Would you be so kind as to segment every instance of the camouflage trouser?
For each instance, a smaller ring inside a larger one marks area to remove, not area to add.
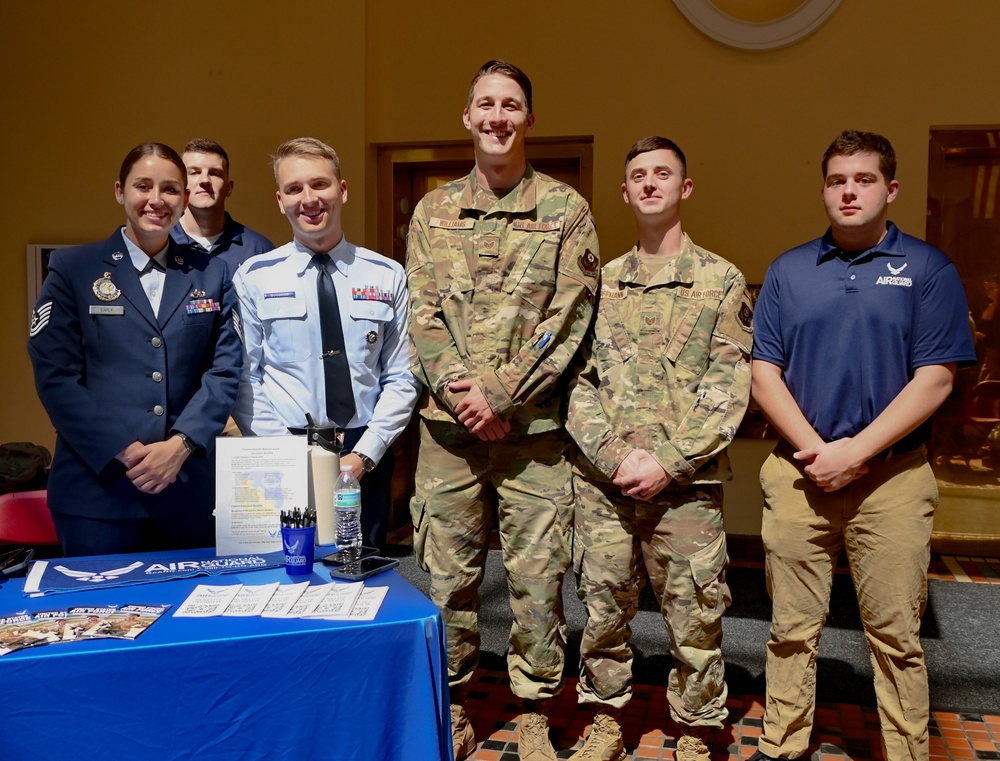
[[[479,660],[479,595],[494,517],[498,520],[513,619],[507,660],[512,692],[523,699],[541,699],[554,696],[561,690],[566,630],[560,586],[569,564],[573,504],[571,473],[567,458],[568,437],[562,430],[485,442],[450,423],[421,420],[420,446],[411,511],[415,529],[414,548],[418,563],[431,573],[430,597],[441,611],[446,630],[450,687],[455,688],[469,682]]]
[[[650,504],[627,497],[611,484],[599,485],[574,473],[576,500],[574,563],[578,581],[578,595],[589,613],[581,644],[581,676],[578,689],[580,702],[622,708],[631,698],[633,655],[630,644],[630,624],[637,610],[641,578],[640,562],[644,563],[658,601],[669,638],[674,663],[669,676],[667,695],[672,718],[688,726],[721,726],[728,714],[725,704],[727,696],[721,647],[723,614],[732,599],[724,577],[728,561],[722,513],[722,485],[712,484],[663,490]]]

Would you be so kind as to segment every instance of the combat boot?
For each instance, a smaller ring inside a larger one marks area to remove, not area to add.
[[[683,733],[677,741],[675,757],[676,761],[710,761],[710,751],[707,744],[708,728],[702,727],[683,727]]]
[[[621,729],[617,719],[617,713],[602,709],[595,714],[591,730],[583,747],[570,757],[570,761],[623,761],[626,757]]]
[[[459,703],[451,703],[451,720],[453,744],[453,750],[455,761],[461,761],[476,751],[476,740],[474,732],[464,707]]]
[[[549,738],[549,730],[547,717],[538,703],[526,703],[520,722],[520,731],[518,743],[518,753],[520,761],[556,761],[556,755]]]

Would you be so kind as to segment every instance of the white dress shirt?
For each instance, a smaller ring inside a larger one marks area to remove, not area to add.
[[[125,233],[123,227],[122,234],[130,258],[138,273],[140,282],[148,299],[154,315],[158,316],[158,312],[165,280],[165,269],[169,242],[155,255],[151,257],[139,248]]]
[[[307,411],[319,425],[334,425],[327,415],[317,290],[317,265],[310,250],[295,240],[268,253],[255,256],[241,266],[233,279],[240,302],[245,355],[244,371],[233,417],[244,434],[287,435],[289,427],[305,427]],[[409,421],[420,387],[410,371],[407,321],[407,297],[405,273],[398,263],[343,239],[331,250],[329,269],[337,295],[353,387],[356,411],[354,419],[346,423],[346,428],[369,427],[353,450],[377,462]]]

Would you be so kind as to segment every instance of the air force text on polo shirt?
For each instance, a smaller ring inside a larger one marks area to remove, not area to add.
[[[906,262],[900,267],[894,267],[887,262],[887,267],[890,273],[890,276],[881,276],[877,278],[876,285],[884,285],[908,287],[912,287],[913,283],[912,278],[900,276],[900,274],[907,266]]]

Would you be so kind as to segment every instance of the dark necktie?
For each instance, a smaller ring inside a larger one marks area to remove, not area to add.
[[[325,378],[327,415],[339,427],[346,427],[355,416],[355,407],[352,382],[341,321],[336,291],[327,267],[330,260],[328,253],[314,255],[318,268],[317,290],[322,342],[322,359]]]

